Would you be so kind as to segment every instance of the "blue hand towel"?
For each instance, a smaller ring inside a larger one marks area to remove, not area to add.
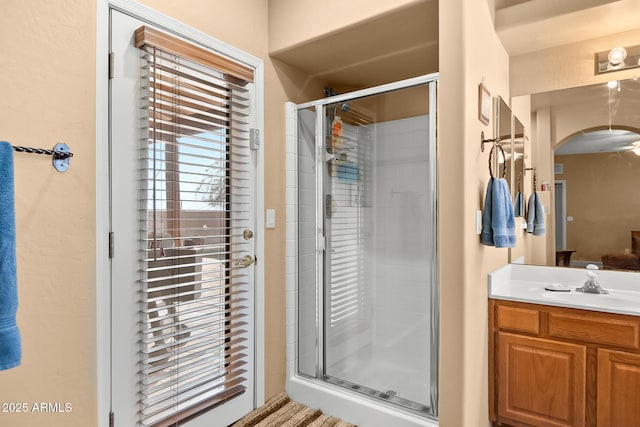
[[[14,194],[13,161],[13,147],[8,142],[0,142],[0,370],[5,370],[18,366],[21,361],[21,340],[16,321],[16,315],[18,304],[16,268],[16,252]]]
[[[515,246],[516,239],[515,234],[515,221],[512,201],[508,184],[504,178],[494,179],[492,194],[492,218],[491,222],[492,226],[494,243],[496,248],[510,248]]]
[[[524,217],[525,215],[525,208],[524,195],[523,193],[519,191],[516,196],[514,203],[514,216],[517,217]]]
[[[534,227],[533,234],[536,236],[543,236],[546,232],[544,220],[544,213],[543,208],[541,202],[540,196],[536,192],[535,206],[535,210]]]
[[[530,197],[528,202],[527,213],[527,233],[533,233],[535,226],[535,217],[536,211],[535,207],[536,203],[537,193],[533,192]]]
[[[527,232],[532,234],[536,236],[543,236],[546,232],[544,218],[544,213],[540,198],[538,194],[535,191],[531,196],[528,203],[527,226]]]
[[[481,244],[489,246],[494,246],[494,242],[492,226],[492,205],[494,178],[492,177],[489,181],[486,192],[484,205],[483,210],[482,223],[481,240]]]

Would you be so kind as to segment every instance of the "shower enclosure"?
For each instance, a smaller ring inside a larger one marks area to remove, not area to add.
[[[411,425],[427,425],[437,417],[438,375],[438,300],[436,234],[436,101],[437,75],[430,75],[297,105],[288,105],[288,341],[288,391],[293,397],[317,407],[337,396],[363,404],[362,416],[350,405],[348,417],[364,426],[389,425],[390,420],[376,414],[375,408],[388,416],[400,415]],[[307,390],[329,393],[310,395]],[[392,425],[403,425],[398,419]]]

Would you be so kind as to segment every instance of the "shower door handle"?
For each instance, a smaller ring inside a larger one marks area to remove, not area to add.
[[[253,256],[249,255],[245,255],[241,260],[236,263],[236,266],[241,267],[248,267],[252,265],[255,261]]]

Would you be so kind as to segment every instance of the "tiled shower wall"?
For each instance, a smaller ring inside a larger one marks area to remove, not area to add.
[[[428,163],[428,117],[420,116],[377,124],[376,160],[374,169],[375,191],[375,285],[374,309],[375,341],[379,357],[410,368],[414,373],[426,368],[429,356],[430,306],[430,282],[429,257],[433,230],[430,230],[431,216],[428,206],[429,188],[430,190]]]

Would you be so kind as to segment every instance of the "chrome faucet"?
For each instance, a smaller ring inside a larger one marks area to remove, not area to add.
[[[585,293],[604,294],[608,294],[609,292],[601,287],[597,282],[596,279],[598,275],[595,271],[598,270],[597,265],[591,264],[586,265],[587,273],[587,279],[581,288],[576,288],[576,291]]]

